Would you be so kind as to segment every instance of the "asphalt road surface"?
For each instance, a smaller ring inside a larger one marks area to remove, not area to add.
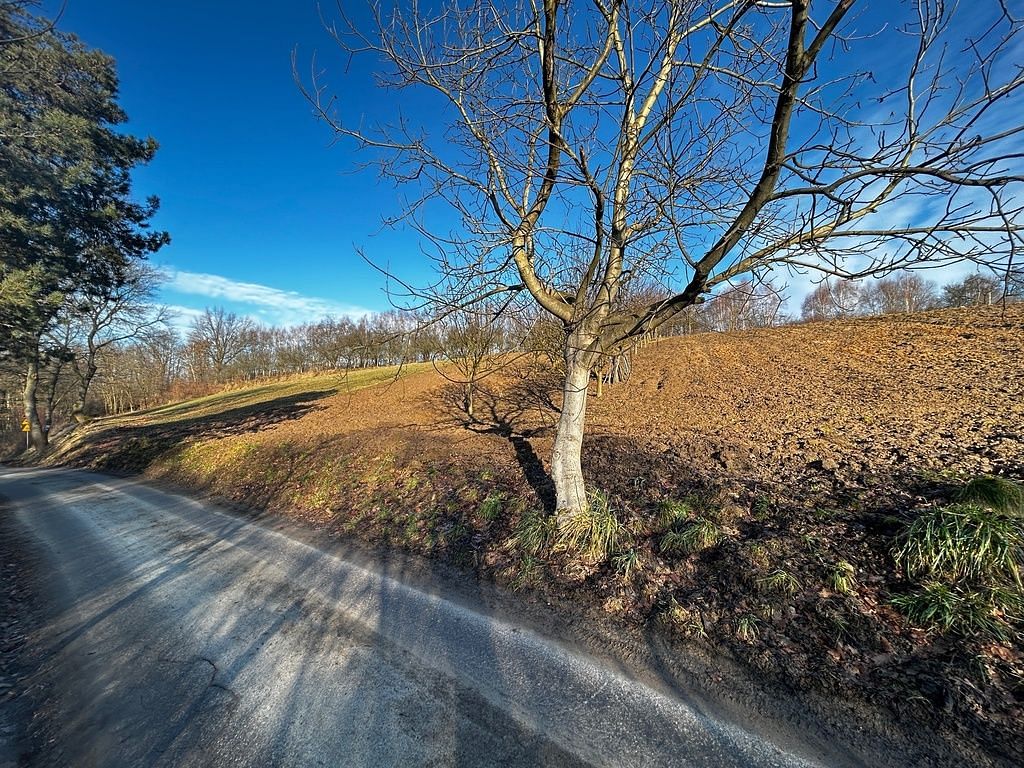
[[[593,657],[435,591],[407,583],[400,572],[366,566],[259,522],[135,482],[75,471],[0,469],[3,525],[32,546],[43,617],[26,643],[33,660],[34,717],[48,744],[32,758],[32,764],[86,766],[560,766],[795,766],[820,764],[787,752],[740,725],[719,719],[692,701],[652,688]]]

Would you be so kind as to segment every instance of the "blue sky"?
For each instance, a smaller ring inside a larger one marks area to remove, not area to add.
[[[382,216],[395,214],[401,204],[394,188],[371,171],[356,172],[359,161],[350,143],[333,144],[330,130],[316,119],[292,78],[291,55],[297,45],[299,66],[307,71],[314,51],[327,69],[326,80],[350,106],[371,116],[394,113],[393,94],[374,88],[369,60],[344,61],[322,27],[314,0],[176,0],[172,3],[143,0],[70,0],[58,26],[116,58],[121,82],[121,103],[131,118],[127,130],[156,138],[162,147],[153,163],[135,174],[136,195],[159,195],[162,206],[154,224],[171,232],[172,243],[152,259],[169,277],[160,300],[179,309],[181,327],[206,306],[221,306],[275,325],[298,323],[328,315],[356,315],[390,309],[382,276],[357,255],[357,247],[413,283],[425,282],[429,273],[413,233],[380,229]],[[810,282],[789,286],[797,307]],[[949,275],[931,274],[929,278],[944,281]],[[46,0],[51,13],[59,3]]]
[[[307,63],[315,47],[331,54],[333,44],[321,27],[313,1],[245,2],[238,0],[150,2],[135,0],[70,0],[58,26],[116,58],[121,84],[121,103],[131,119],[127,130],[156,138],[161,147],[153,163],[135,173],[136,195],[159,195],[162,207],[154,223],[172,234],[172,243],[152,258],[171,275],[162,299],[181,308],[183,317],[206,306],[221,305],[277,325],[324,316],[389,309],[380,275],[356,256],[355,244],[386,262],[401,259],[404,269],[416,276],[418,260],[401,258],[409,250],[410,239],[392,232],[379,233],[381,212],[395,206],[395,191],[369,174],[352,174],[353,159],[341,145],[331,146],[331,132],[317,121],[293,81],[290,56],[298,44],[300,60]],[[348,98],[368,100],[379,98],[364,78],[365,92],[346,92]]]

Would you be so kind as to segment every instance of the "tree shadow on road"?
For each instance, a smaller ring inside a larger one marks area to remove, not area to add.
[[[116,516],[142,538],[102,559],[110,573],[99,588],[76,581],[76,597],[54,627],[46,654],[51,675],[70,681],[75,690],[58,727],[77,744],[69,755],[125,765],[208,765],[231,756],[258,757],[266,765],[325,763],[352,766],[447,764],[461,766],[578,766],[582,763],[547,738],[548,724],[510,713],[501,702],[514,701],[523,681],[492,639],[485,612],[465,611],[472,633],[462,634],[438,585],[423,568],[395,554],[348,560],[344,545],[316,548],[232,516],[207,512],[195,503],[126,482],[121,485],[149,511],[137,518],[124,507]],[[460,599],[481,608],[477,583],[460,583]],[[67,554],[69,565],[87,553],[84,546]],[[172,534],[180,530],[194,538],[188,544]],[[148,518],[163,521],[154,530]]]

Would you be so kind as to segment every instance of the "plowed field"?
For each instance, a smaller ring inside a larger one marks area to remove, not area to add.
[[[932,633],[911,625],[889,602],[907,587],[890,554],[897,534],[920,509],[948,500],[955,485],[979,472],[1024,478],[1024,303],[1008,307],[956,310],[661,340],[637,352],[630,380],[591,400],[584,466],[592,486],[605,492],[630,533],[637,568],[625,574],[611,562],[583,562],[563,552],[529,553],[513,540],[522,519],[551,499],[546,474],[557,410],[558,376],[539,362],[522,359],[483,383],[475,422],[459,414],[460,392],[427,366],[396,373],[382,383],[354,373],[275,382],[128,417],[100,421],[59,448],[53,459],[102,469],[139,472],[213,494],[220,499],[300,517],[331,532],[444,559],[514,586],[588,605],[635,626],[657,626],[681,643],[731,655],[767,678],[880,708],[880,728],[892,722],[980,745],[994,762],[1024,762],[1019,724],[1024,716],[1024,664],[1019,636],[997,642]],[[695,555],[665,554],[660,546],[659,503],[682,499],[717,525],[722,540]],[[856,573],[851,594],[839,594],[828,586],[837,563],[850,563]],[[780,569],[792,577],[792,588],[774,592],[762,585]]]

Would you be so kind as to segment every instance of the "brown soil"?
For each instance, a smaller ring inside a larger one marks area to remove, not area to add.
[[[609,563],[584,563],[562,552],[532,557],[510,540],[523,513],[551,502],[546,472],[557,409],[558,374],[522,361],[484,384],[476,422],[459,416],[460,392],[431,370],[412,372],[383,385],[354,389],[342,379],[277,396],[271,386],[256,402],[226,401],[193,415],[156,412],[99,422],[57,451],[55,460],[173,481],[243,505],[280,511],[344,536],[427,554],[541,593],[587,603],[634,625],[658,626],[677,641],[735,658],[760,675],[798,689],[871,704],[880,728],[890,723],[981,749],[991,764],[1024,764],[1024,662],[1020,637],[1000,643],[931,634],[912,626],[889,605],[890,597],[907,588],[890,555],[895,535],[918,509],[948,498],[957,482],[980,472],[1024,478],[1024,305],[920,314],[661,340],[638,353],[632,379],[591,401],[584,467],[592,486],[608,493],[621,520],[632,530],[640,568],[626,579]],[[726,536],[720,544],[693,556],[661,554],[658,504],[682,498],[718,522]],[[841,560],[856,568],[852,595],[830,592],[827,574]],[[793,595],[773,593],[762,580],[781,568],[797,579]]]

